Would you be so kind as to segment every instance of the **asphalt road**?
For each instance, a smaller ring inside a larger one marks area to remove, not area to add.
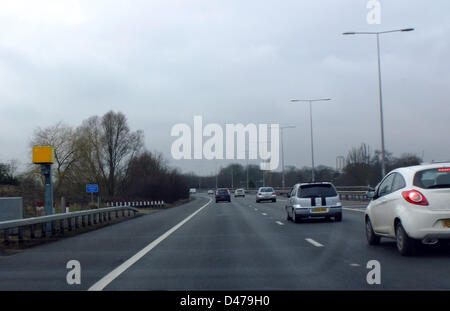
[[[242,198],[232,198],[232,203],[214,203],[207,195],[197,194],[195,200],[185,205],[161,211],[133,219],[111,226],[29,249],[14,255],[0,257],[0,290],[219,290],[315,290],[450,289],[450,270],[448,266],[450,251],[448,247],[425,247],[414,257],[400,257],[393,241],[385,240],[378,246],[370,247],[366,244],[363,221],[364,206],[352,205],[345,209],[342,222],[313,220],[295,224],[286,220],[284,209],[285,199],[280,199],[275,203],[255,203],[253,195]],[[66,279],[67,272],[66,263],[71,260],[78,260],[81,265],[81,285],[68,285]],[[381,285],[369,285],[365,279],[370,270],[366,266],[369,260],[378,260],[381,265]]]

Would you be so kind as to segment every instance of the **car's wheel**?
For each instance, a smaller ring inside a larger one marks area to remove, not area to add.
[[[286,219],[287,221],[291,220],[291,218],[289,214],[287,208],[286,211]]]
[[[272,202],[276,202],[276,199],[272,199]]]
[[[331,217],[330,216],[326,216],[325,219],[326,221],[330,221],[331,219]]]
[[[256,203],[260,203],[260,201],[258,200],[256,200]]]
[[[396,227],[396,234],[397,248],[401,255],[405,256],[409,256],[413,254],[414,250],[414,245],[416,241],[408,236],[401,223],[402,222],[399,222]]]
[[[218,203],[218,200],[216,200],[216,203]]]
[[[342,220],[342,213],[337,213],[339,214],[336,214],[334,218],[336,222],[341,222]]]
[[[295,212],[293,210],[292,216],[292,220],[294,223],[298,223],[299,221],[299,217],[297,217]]]
[[[374,231],[373,230],[370,219],[368,218],[367,217],[365,225],[365,229],[367,241],[369,245],[376,245],[380,243],[380,237],[376,235]]]

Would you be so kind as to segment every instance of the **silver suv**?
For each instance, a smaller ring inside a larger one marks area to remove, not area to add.
[[[293,187],[288,195],[289,198],[286,207],[287,220],[292,220],[293,222],[297,222],[305,218],[323,217],[327,219],[334,217],[334,220],[338,222],[342,220],[342,206],[337,192],[333,184],[326,182],[322,182],[318,183],[301,183],[297,184]]]

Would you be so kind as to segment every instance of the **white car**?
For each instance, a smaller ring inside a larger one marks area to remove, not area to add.
[[[397,242],[397,248],[402,255],[411,255],[414,250],[416,243],[435,244],[441,239],[450,239],[450,163],[445,163],[422,165],[400,168],[394,170],[387,174],[373,192],[367,194],[372,199],[365,212],[365,221],[366,235],[369,245],[379,244],[381,237],[394,238]]]
[[[190,194],[195,194],[196,192],[196,188],[190,188],[189,191]]]
[[[210,189],[209,191],[208,189],[208,195],[214,195],[214,190]]]
[[[261,203],[259,202],[264,201],[268,200],[269,201],[276,202],[276,194],[275,190],[271,187],[260,187],[257,192],[256,197],[256,203]]]

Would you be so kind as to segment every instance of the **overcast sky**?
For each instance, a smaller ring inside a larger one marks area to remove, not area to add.
[[[62,120],[66,125],[77,126],[91,115],[102,115],[111,109],[125,113],[132,130],[143,129],[147,149],[162,152],[172,165],[187,171],[208,174],[231,161],[174,161],[169,151],[174,138],[169,135],[172,125],[182,122],[192,125],[194,115],[202,115],[205,123],[275,123],[297,126],[285,131],[285,165],[310,165],[309,112],[305,104],[288,102],[291,98],[330,97],[332,101],[315,104],[313,109],[316,164],[335,166],[336,155],[347,155],[348,150],[365,142],[373,149],[380,149],[380,138],[375,36],[342,36],[344,31],[377,31],[414,27],[414,32],[385,34],[381,37],[382,69],[385,121],[386,149],[397,155],[406,152],[424,155],[426,161],[450,159],[450,57],[450,0],[381,0],[381,25],[368,25],[366,18],[368,12],[366,0],[318,0],[304,1],[246,0],[76,1],[0,0],[0,161],[19,160],[23,165],[31,160],[28,145],[35,128],[51,126]]]

